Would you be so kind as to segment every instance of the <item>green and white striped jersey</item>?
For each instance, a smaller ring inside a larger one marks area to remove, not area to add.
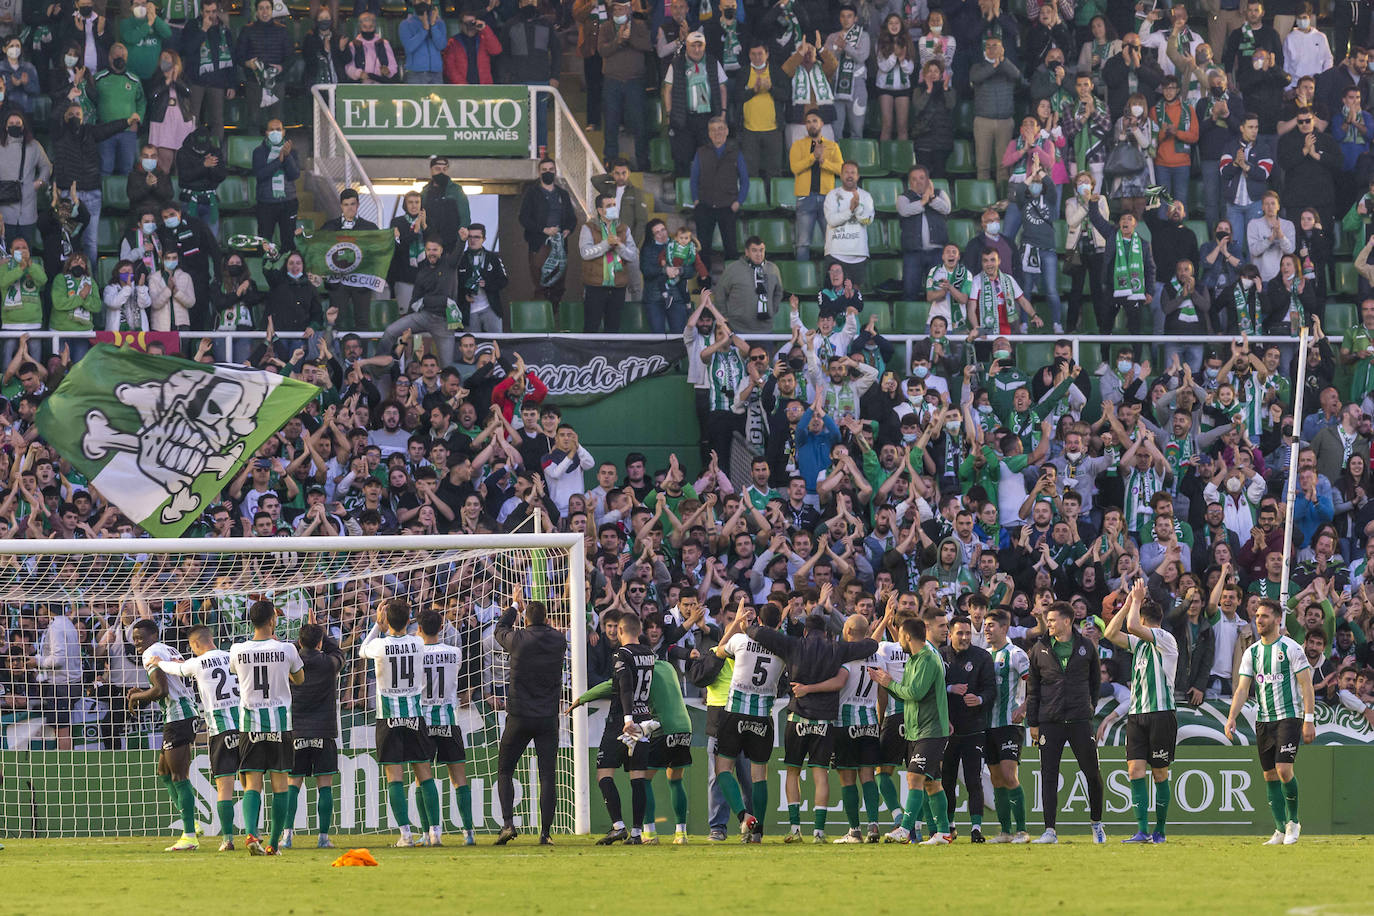
[[[1153,643],[1127,633],[1128,647],[1133,654],[1128,715],[1134,715],[1175,710],[1174,692],[1175,676],[1179,652],[1174,636],[1165,629],[1152,627]]]
[[[167,694],[158,701],[164,716],[164,722],[168,724],[182,720],[196,718],[197,712],[190,685],[180,676],[167,676]],[[162,642],[158,642],[143,651],[142,660],[145,670],[149,671],[164,661],[173,662],[182,662],[182,656],[174,649]]]
[[[877,687],[867,674],[867,667],[884,667],[885,661],[878,652],[865,659],[849,662],[843,666],[848,673],[848,678],[839,695],[839,725],[844,726],[877,725]]]
[[[383,636],[375,624],[359,649],[360,657],[373,659],[376,684],[376,710],[378,719],[412,718],[421,716],[422,672],[425,646],[421,638],[413,635]]]
[[[885,641],[879,643],[878,655],[880,659],[880,665],[896,680],[902,680],[908,655],[897,642],[889,642]],[[904,714],[904,702],[899,698],[889,693],[885,715],[890,716],[896,715],[900,717]]]
[[[230,650],[230,668],[238,678],[240,690],[239,729],[247,733],[284,732],[292,730],[290,675],[302,669],[303,665],[295,645],[274,639],[251,640],[233,645]]]
[[[456,724],[457,688],[458,673],[461,662],[461,651],[455,646],[444,644],[424,645],[423,658],[424,686],[421,699],[421,713],[428,726],[451,726]]]
[[[734,661],[729,693],[725,707],[728,712],[759,717],[771,717],[773,704],[777,696],[778,683],[784,667],[783,661],[752,640],[744,633],[735,633],[721,650]]]
[[[1025,703],[1029,664],[1028,655],[1009,640],[1002,648],[992,652],[997,690],[997,695],[991,710],[989,728],[996,728],[1013,726],[1012,717],[1016,710]]]
[[[1246,649],[1242,656],[1239,674],[1252,678],[1254,686],[1253,694],[1258,706],[1257,722],[1274,722],[1289,718],[1298,718],[1303,715],[1302,698],[1295,675],[1311,667],[1300,644],[1286,636],[1281,636],[1274,643],[1257,642]]]
[[[239,729],[235,711],[241,702],[238,680],[230,666],[230,656],[228,652],[216,649],[180,662],[162,661],[159,666],[166,674],[189,678],[194,681],[207,731],[212,736]]]

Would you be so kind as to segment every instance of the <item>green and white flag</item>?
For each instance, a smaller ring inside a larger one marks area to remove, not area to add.
[[[307,271],[322,277],[328,282],[350,287],[360,287],[381,291],[385,284],[385,279],[395,247],[395,238],[392,229],[356,231],[327,231],[317,232],[303,240],[303,252]]]
[[[153,355],[99,343],[80,359],[37,412],[37,426],[43,438],[89,480],[92,487],[153,536],[178,537],[244,465],[257,449],[319,392],[315,386],[266,372],[227,365],[205,365],[171,357]]]

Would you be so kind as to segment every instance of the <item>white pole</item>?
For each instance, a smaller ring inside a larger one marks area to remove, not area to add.
[[[570,589],[569,600],[571,680],[574,699],[588,690],[586,657],[587,637],[585,563],[585,541],[579,536],[571,550],[569,575]],[[586,707],[581,707],[574,712],[572,724],[573,756],[573,793],[574,833],[581,835],[590,834],[590,818],[589,727]]]
[[[1293,418],[1294,429],[1290,449],[1286,498],[1282,571],[1280,589],[1280,600],[1281,613],[1286,612],[1290,589],[1290,568],[1293,540],[1293,513],[1297,487],[1296,480],[1299,450],[1299,435],[1302,417],[1302,408],[1307,360],[1307,348],[1308,330],[1304,328],[1300,331],[1297,376],[1293,381],[1295,388]]]

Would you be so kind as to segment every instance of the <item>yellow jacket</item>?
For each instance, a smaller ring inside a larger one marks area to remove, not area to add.
[[[811,189],[812,168],[815,163],[811,137],[802,137],[793,143],[789,151],[790,167],[794,177],[794,193],[797,198],[803,198],[814,192],[825,196],[834,186],[843,164],[843,157],[836,142],[819,137],[815,142],[824,142],[822,162],[820,164],[820,188]]]

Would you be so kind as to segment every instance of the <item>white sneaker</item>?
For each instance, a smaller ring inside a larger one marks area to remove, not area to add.
[[[1091,826],[1093,841],[1094,844],[1106,844],[1106,837],[1105,828],[1101,822],[1093,822]]]
[[[1293,845],[1297,843],[1300,837],[1301,827],[1298,822],[1288,822],[1286,826],[1286,830],[1283,841],[1283,845]]]
[[[1058,844],[1057,834],[1055,829],[1046,829],[1042,835],[1031,842],[1035,844]]]
[[[198,842],[194,834],[184,834],[172,845],[165,848],[165,852],[172,852],[195,851],[198,847]]]
[[[1031,841],[1027,832],[1023,830],[1014,834],[1011,840],[1011,844],[1026,844]]]
[[[862,834],[858,829],[851,829],[844,835],[837,839],[833,840],[833,844],[862,844],[865,842]]]
[[[1063,334],[1063,326],[1061,322],[1053,322],[1053,329],[1055,334]]]
[[[899,825],[891,831],[884,835],[884,843],[908,843],[911,835],[907,829]]]
[[[1286,838],[1286,832],[1284,831],[1275,830],[1270,839],[1264,842],[1263,845],[1269,846],[1280,845],[1284,845]]]
[[[951,839],[949,833],[933,833],[930,837],[920,844],[924,846],[935,846],[950,845]]]
[[[994,836],[987,838],[986,842],[994,844],[1006,844],[1014,842],[1012,834],[1006,832],[1002,832]]]
[[[418,845],[412,834],[407,834],[399,837],[395,844],[394,843],[395,848],[413,848]]]

